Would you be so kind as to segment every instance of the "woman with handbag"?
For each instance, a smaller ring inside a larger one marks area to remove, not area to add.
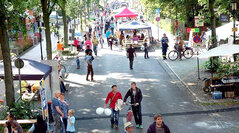
[[[121,99],[122,101],[122,96],[120,92],[117,91],[117,86],[115,85],[112,86],[112,91],[108,93],[105,103],[104,107],[105,109],[110,99],[109,109],[110,108],[112,112],[111,115],[111,128],[112,128],[116,127],[114,128],[118,129],[119,115],[119,110],[116,110],[115,107],[118,100]]]

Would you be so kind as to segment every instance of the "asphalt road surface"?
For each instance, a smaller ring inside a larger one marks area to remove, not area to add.
[[[169,126],[172,133],[239,133],[239,121],[237,109],[228,110],[224,112],[215,112],[217,113],[208,112],[208,107],[205,107],[196,102],[192,95],[175,80],[161,64],[162,62],[156,57],[157,53],[153,52],[149,52],[150,59],[143,59],[143,52],[138,52],[134,62],[134,70],[129,70],[129,62],[126,56],[126,51],[120,51],[115,47],[112,52],[109,48],[102,49],[98,51],[99,56],[95,58],[93,65],[95,76],[94,75],[95,82],[85,81],[86,68],[86,64],[83,59],[85,54],[80,53],[81,65],[81,69],[76,69],[76,64],[75,59],[70,58],[65,62],[69,73],[66,83],[69,84],[69,90],[66,94],[66,98],[71,103],[70,107],[76,110],[75,116],[77,120],[75,125],[78,133],[124,133],[123,125],[125,121],[128,107],[126,105],[120,113],[119,127],[118,131],[110,128],[110,119],[104,115],[99,116],[95,113],[96,108],[104,106],[104,102],[107,95],[111,90],[111,86],[115,84],[118,86],[118,91],[122,92],[123,98],[133,81],[137,83],[137,87],[141,89],[143,94],[142,108],[144,129],[135,129],[133,133],[146,133],[148,127],[153,121],[153,113],[162,113],[164,122]]]

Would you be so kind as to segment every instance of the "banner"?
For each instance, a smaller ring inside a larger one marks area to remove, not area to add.
[[[40,83],[40,91],[41,99],[42,111],[42,115],[44,120],[47,118],[48,114],[48,107],[47,103],[46,90],[43,86],[44,80],[41,80]]]

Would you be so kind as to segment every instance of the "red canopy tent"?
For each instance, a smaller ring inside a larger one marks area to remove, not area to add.
[[[115,18],[126,17],[136,17],[139,15],[135,13],[134,13],[127,8],[126,7],[123,11],[115,15]]]

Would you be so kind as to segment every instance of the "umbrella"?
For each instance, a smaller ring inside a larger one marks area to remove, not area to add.
[[[239,45],[233,45],[235,44],[230,45],[228,44],[225,44],[221,45],[215,48],[211,49],[208,51],[199,55],[198,58],[207,58],[211,57],[224,56],[230,56],[234,54],[239,53]]]

